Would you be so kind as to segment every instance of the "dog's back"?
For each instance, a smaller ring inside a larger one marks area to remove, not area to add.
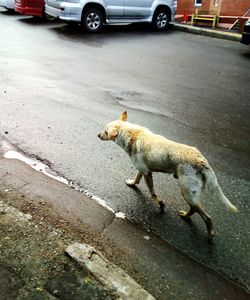
[[[162,136],[155,134],[146,128],[126,122],[123,126],[119,134],[116,142],[128,153],[133,160],[139,157],[144,160],[147,165],[152,172],[164,172],[171,173],[176,171],[178,165],[185,163],[189,164],[193,167],[201,168],[202,167],[208,165],[207,161],[197,148],[169,140]]]

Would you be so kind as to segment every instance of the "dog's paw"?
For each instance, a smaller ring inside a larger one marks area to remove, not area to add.
[[[180,217],[185,219],[186,217],[186,219],[190,217],[188,217],[188,212],[184,211],[185,210],[181,210],[180,209],[179,214]]]
[[[130,187],[135,187],[135,181],[130,179],[129,179],[125,181],[126,185]]]
[[[208,239],[207,240],[209,244],[213,244],[213,240],[215,233],[213,229],[209,231],[208,234]]]

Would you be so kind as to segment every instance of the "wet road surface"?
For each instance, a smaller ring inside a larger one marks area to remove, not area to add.
[[[145,26],[123,26],[106,28],[102,33],[93,35],[85,34],[78,30],[73,31],[59,22],[45,23],[27,17],[1,12],[0,17],[0,53],[1,57],[0,76],[0,133],[27,153],[37,156],[50,162],[51,166],[62,175],[103,199],[115,210],[125,213],[128,219],[141,224],[190,256],[224,274],[234,281],[249,287],[249,199],[250,191],[249,152],[250,146],[249,139],[250,105],[248,100],[250,90],[249,79],[250,53],[248,48],[238,43],[172,31],[162,34],[152,32]],[[198,216],[194,216],[191,222],[185,222],[178,217],[178,211],[187,207],[180,194],[177,181],[171,176],[155,174],[156,191],[166,204],[166,213],[162,216],[150,200],[144,182],[135,190],[124,185],[126,179],[133,177],[136,173],[128,157],[115,144],[100,142],[96,135],[107,122],[117,118],[125,108],[129,115],[129,121],[142,125],[173,140],[198,147],[213,166],[225,195],[240,209],[240,214],[232,214],[216,199],[208,199],[208,195],[204,196],[206,210],[211,216],[215,226],[216,236],[213,245],[207,245],[205,225]]]

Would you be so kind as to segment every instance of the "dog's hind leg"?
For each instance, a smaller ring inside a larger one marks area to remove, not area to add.
[[[141,171],[140,173],[139,170],[134,180],[129,179],[125,181],[126,185],[130,186],[128,187],[133,187],[137,184],[139,184],[142,177]]]
[[[179,216],[183,218],[183,219],[187,219],[191,216],[196,212],[194,208],[191,206],[190,205],[190,210],[187,212],[183,210],[180,210],[179,212]]]
[[[189,204],[190,208],[189,212],[181,211],[180,210],[179,215],[183,218],[188,218],[196,212],[201,216],[205,223],[207,228],[208,236],[209,241],[211,241],[214,235],[214,233],[211,218],[206,212],[202,209],[200,201],[203,186],[202,177],[194,169],[189,166],[184,166],[179,169],[179,183],[182,195],[188,204]]]
[[[204,221],[206,225],[208,234],[208,238],[210,242],[211,241],[214,235],[213,225],[212,224],[211,217],[204,211],[199,203],[198,198],[199,196],[200,198],[200,193],[198,192],[191,192],[190,194],[190,191],[184,191],[186,192],[182,192],[183,196],[190,206],[190,210],[188,212],[182,211],[184,210],[179,211],[179,216],[185,219],[186,219],[193,215],[196,211],[199,214]],[[193,204],[190,203],[193,202]]]
[[[198,210],[197,208],[197,213],[199,213],[201,217],[204,221],[206,225],[208,234],[208,241],[211,242],[213,238],[214,234],[213,226],[211,218],[203,209],[199,208]]]
[[[145,182],[148,188],[152,198],[155,202],[159,205],[161,212],[164,212],[164,204],[155,193],[154,188],[153,182],[152,173],[148,173],[150,174],[144,175]]]
[[[190,210],[188,212],[182,211],[184,210],[179,211],[180,218],[187,219],[191,216],[196,212],[199,213],[199,214],[204,221],[205,222],[208,234],[208,241],[212,241],[213,235],[214,237],[214,232],[212,223],[211,218],[200,206],[190,206]]]

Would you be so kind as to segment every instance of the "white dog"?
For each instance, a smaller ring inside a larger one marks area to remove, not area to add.
[[[202,209],[200,200],[202,191],[204,187],[208,188],[212,195],[218,197],[232,212],[238,212],[237,208],[229,201],[223,193],[218,183],[214,172],[202,154],[196,148],[186,145],[174,142],[154,133],[143,127],[127,122],[127,113],[126,111],[121,114],[120,119],[107,124],[104,129],[97,136],[102,140],[112,140],[125,150],[129,155],[138,172],[135,179],[125,181],[128,186],[133,187],[138,184],[143,176],[152,198],[159,206],[162,211],[164,211],[164,203],[159,199],[154,190],[152,172],[156,172],[173,173],[175,178],[178,178],[182,195],[191,208],[188,212],[180,211],[179,214],[182,218],[188,218],[196,212],[200,214],[206,225],[208,233],[209,240],[211,240],[214,234],[212,223],[210,216]]]

